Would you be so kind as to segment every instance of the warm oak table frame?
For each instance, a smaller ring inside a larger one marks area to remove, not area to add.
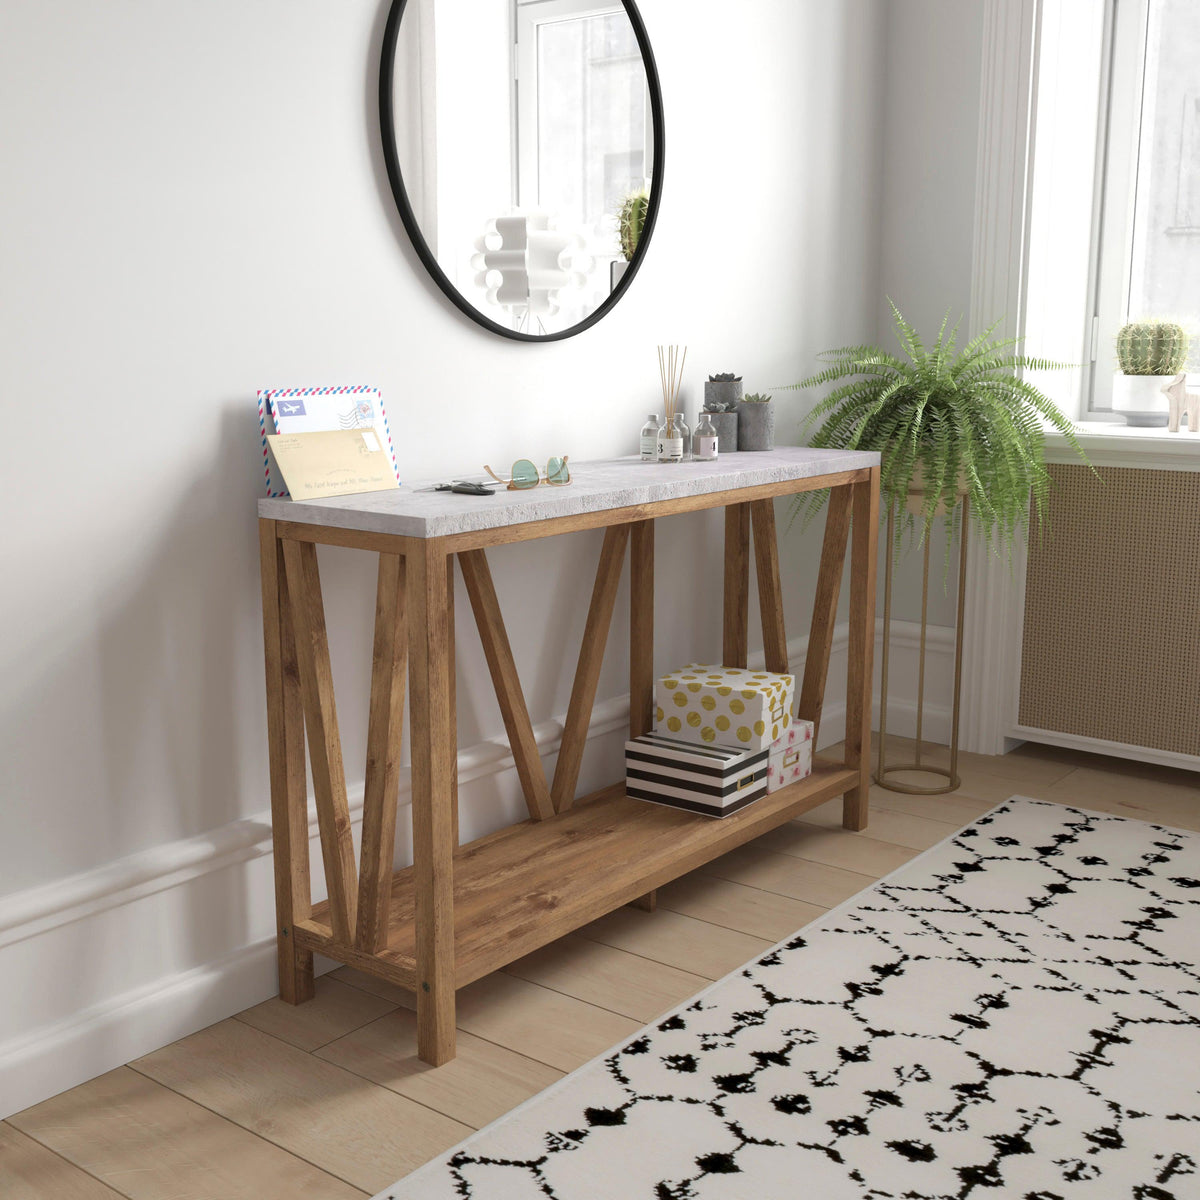
[[[388,980],[416,993],[419,1057],[436,1066],[455,1056],[455,990],[620,906],[639,900],[652,905],[652,890],[801,813],[842,794],[845,827],[862,830],[867,818],[880,469],[864,468],[445,536],[421,538],[268,518],[259,520],[280,995],[294,1005],[312,997],[314,951]],[[575,790],[626,547],[631,565],[630,734],[649,731],[653,715],[654,521],[661,516],[725,507],[723,663],[747,665],[751,526],[767,670],[788,670],[773,499],[822,488],[831,489],[798,715],[819,724],[848,538],[851,557],[849,657],[844,761],[815,760],[813,774],[720,821],[629,799],[620,783],[577,801]],[[553,780],[545,777],[489,570],[486,547],[592,528],[606,529]],[[529,820],[458,846],[453,586],[456,556],[472,606],[528,807]],[[341,545],[379,554],[360,868],[356,868],[315,545]],[[392,872],[406,675],[411,711],[413,867]],[[307,734],[328,900],[313,906],[310,893],[305,745]]]

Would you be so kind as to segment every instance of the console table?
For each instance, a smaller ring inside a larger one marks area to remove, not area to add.
[[[626,903],[652,905],[654,889],[797,815],[841,794],[847,828],[862,829],[867,816],[879,491],[878,454],[790,448],[677,465],[644,464],[634,459],[571,465],[572,483],[480,497],[434,492],[429,485],[307,502],[260,500],[260,544],[280,989],[282,999],[295,1004],[312,997],[314,951],[396,983],[416,994],[419,1056],[435,1066],[455,1057],[455,990]],[[653,716],[654,523],[657,518],[717,507],[725,508],[723,663],[747,666],[751,527],[767,670],[788,670],[773,499],[826,487],[831,491],[797,716],[819,724],[847,542],[851,556],[849,657],[844,760],[815,759],[812,775],[720,820],[629,799],[620,782],[582,799],[574,795],[626,548],[631,568],[630,733],[649,732]],[[605,532],[554,775],[545,776],[488,565],[488,548],[597,527]],[[464,845],[458,845],[453,571],[456,558],[471,604],[529,811],[529,819]],[[316,552],[321,543],[379,555],[360,862],[355,861]],[[393,871],[405,683],[410,700],[413,866]],[[328,900],[313,905],[310,892],[305,742],[306,733]]]

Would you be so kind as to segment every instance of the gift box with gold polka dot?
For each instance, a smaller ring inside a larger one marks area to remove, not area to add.
[[[699,742],[745,749],[762,749],[771,746],[790,726],[795,679],[794,675],[703,664],[691,664],[658,680],[656,684],[656,727],[659,733]]]

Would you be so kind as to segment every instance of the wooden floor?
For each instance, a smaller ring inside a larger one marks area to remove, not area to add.
[[[1200,830],[1200,787],[1194,774],[1028,745],[1004,758],[962,756],[962,787],[955,795],[921,798],[873,788],[870,826],[863,834],[841,830],[838,803],[816,810],[661,890],[656,914],[625,908],[459,992],[459,1057],[436,1071],[415,1057],[415,1021],[404,993],[344,967],[318,980],[315,1000],[296,1009],[271,1000],[0,1122],[0,1195],[6,1200],[318,1200],[372,1195],[758,953],[1015,793]]]

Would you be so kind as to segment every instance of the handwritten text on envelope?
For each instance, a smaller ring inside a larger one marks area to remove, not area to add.
[[[376,432],[369,428],[268,435],[267,441],[293,500],[303,500],[397,488],[397,484],[389,457]]]

